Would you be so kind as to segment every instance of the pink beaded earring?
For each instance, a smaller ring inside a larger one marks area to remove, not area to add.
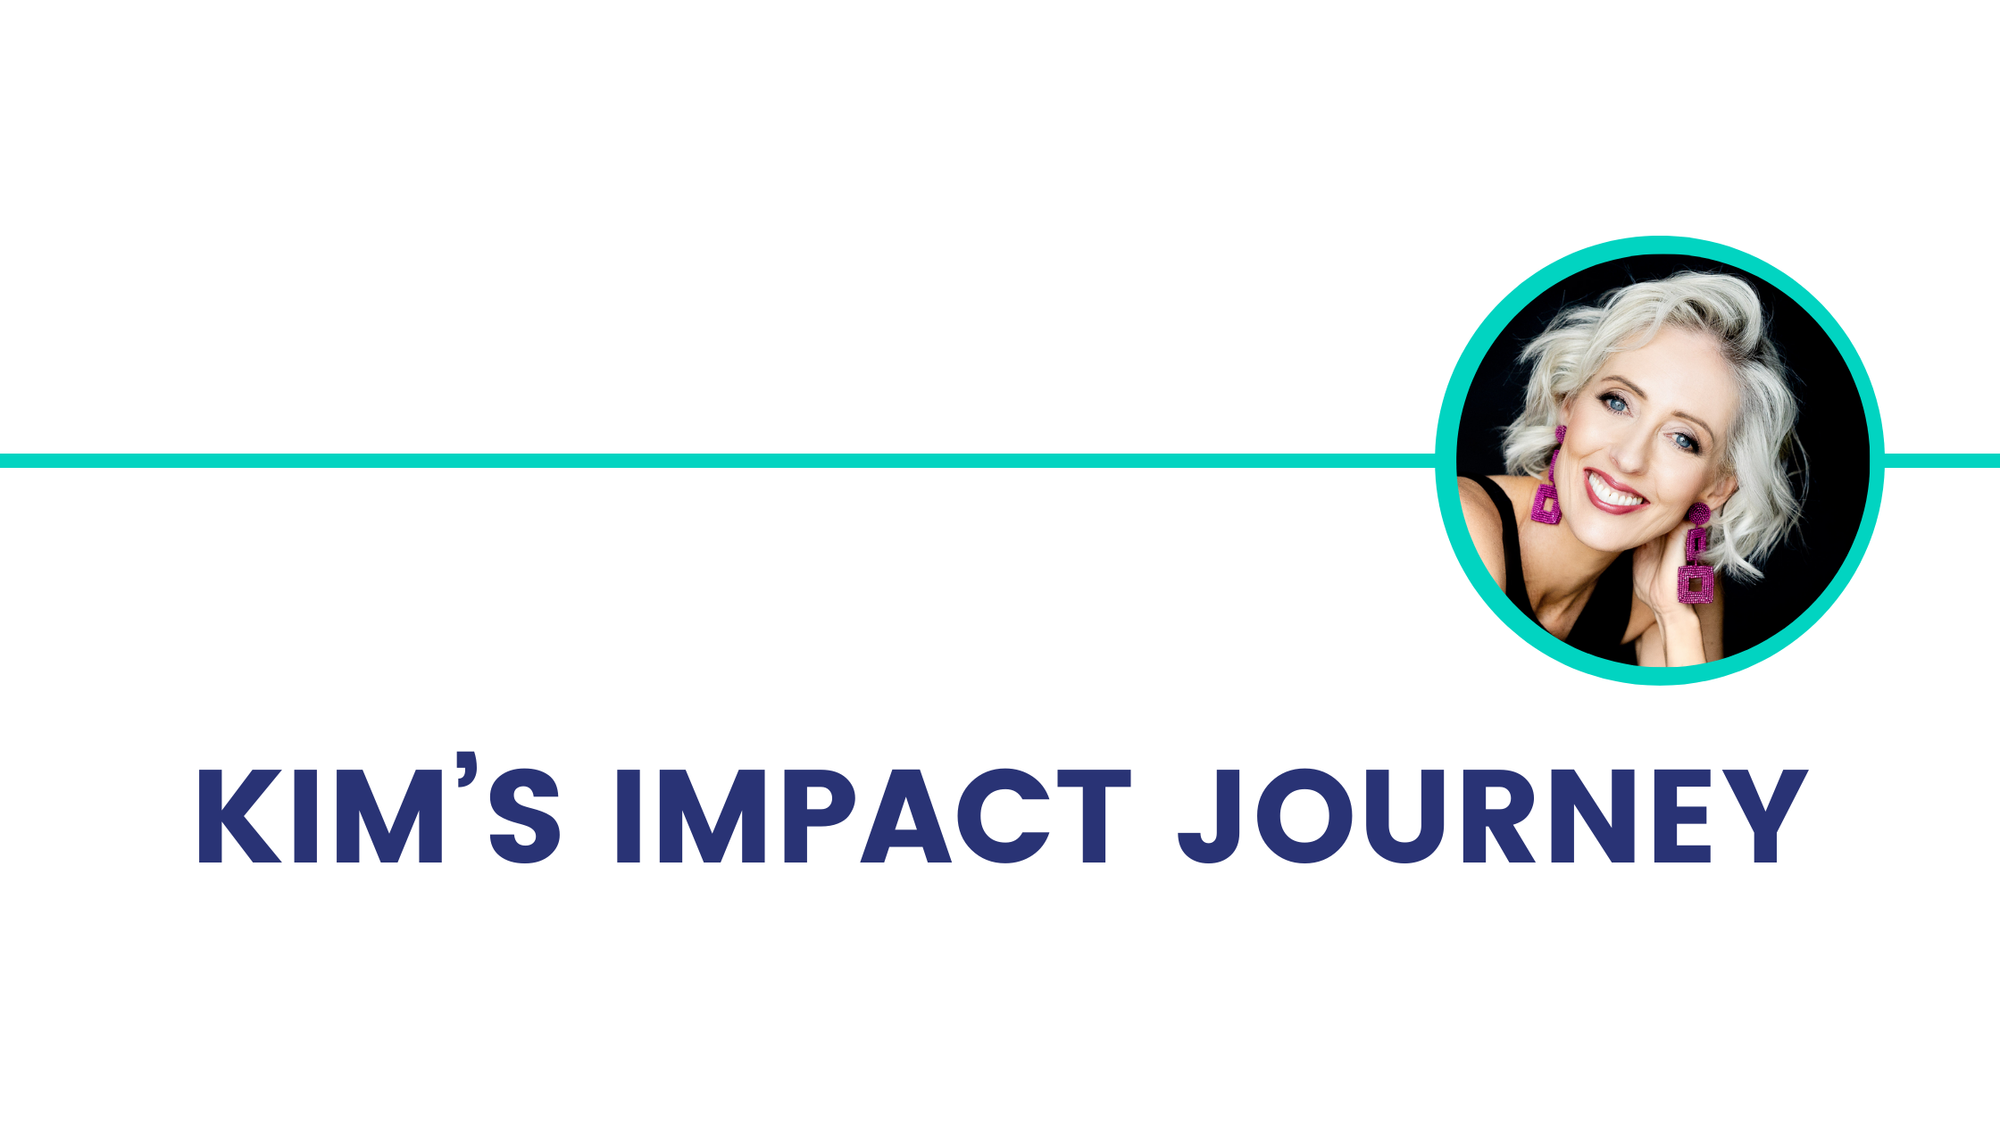
[[[1566,434],[1566,425],[1556,427],[1556,447],[1551,453],[1548,470],[1550,481],[1538,485],[1531,510],[1531,520],[1548,525],[1560,525],[1562,513],[1556,488],[1553,481],[1553,470]]]
[[[1689,509],[1686,518],[1695,525],[1687,534],[1685,544],[1685,564],[1678,569],[1678,602],[1685,604],[1711,604],[1714,600],[1714,572],[1712,567],[1698,562],[1708,546],[1708,532],[1706,527],[1711,517],[1711,510],[1705,503],[1697,502]]]

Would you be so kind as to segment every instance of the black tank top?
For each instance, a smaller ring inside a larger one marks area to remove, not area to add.
[[[1566,640],[1569,645],[1604,659],[1636,665],[1636,645],[1622,641],[1630,622],[1632,597],[1632,566],[1631,551],[1622,552],[1599,577]],[[1512,502],[1503,489],[1487,476],[1464,477],[1477,483],[1486,491],[1501,519],[1505,565],[1505,590],[1509,598],[1532,621],[1539,621],[1526,595],[1519,540],[1518,519]]]

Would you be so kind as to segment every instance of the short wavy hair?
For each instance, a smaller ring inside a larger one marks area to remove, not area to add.
[[[1688,271],[1661,280],[1636,283],[1609,293],[1600,305],[1566,308],[1524,350],[1519,360],[1532,366],[1523,411],[1505,431],[1504,453],[1509,473],[1540,477],[1547,471],[1561,408],[1615,353],[1647,346],[1662,328],[1670,325],[1698,331],[1715,341],[1734,374],[1740,405],[1723,443],[1722,471],[1735,474],[1739,488],[1715,516],[1704,561],[1746,581],[1763,577],[1758,564],[1798,526],[1805,486],[1804,456],[1794,434],[1799,409],[1784,364],[1769,334],[1755,289],[1738,276]]]

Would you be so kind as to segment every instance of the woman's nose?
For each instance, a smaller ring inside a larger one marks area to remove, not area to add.
[[[1622,473],[1635,475],[1641,473],[1645,467],[1644,450],[1628,446],[1620,446],[1610,449],[1610,458],[1615,467]]]

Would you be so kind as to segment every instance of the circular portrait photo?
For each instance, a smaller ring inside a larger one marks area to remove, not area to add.
[[[1544,650],[1602,675],[1601,667],[1566,653],[1633,668],[1730,670],[1781,647],[1787,630],[1816,618],[1857,557],[1874,490],[1872,406],[1843,336],[1758,271],[1693,254],[1647,253],[1593,263],[1527,294],[1486,346],[1463,393],[1456,436],[1456,514],[1462,516],[1461,559],[1476,567],[1515,611],[1516,631],[1537,630],[1563,648]]]

